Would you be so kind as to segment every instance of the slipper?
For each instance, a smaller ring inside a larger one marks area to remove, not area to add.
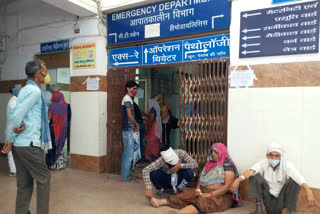
[[[10,171],[9,177],[16,177],[16,173],[11,173]]]
[[[143,168],[144,167],[143,163],[138,163],[134,166],[138,168]]]

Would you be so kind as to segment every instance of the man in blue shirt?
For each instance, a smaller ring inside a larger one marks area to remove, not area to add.
[[[27,85],[21,89],[16,106],[10,113],[9,118],[9,133],[8,138],[2,151],[2,153],[8,153],[12,148],[15,164],[16,162],[17,174],[16,173],[17,181],[16,214],[23,214],[30,213],[29,206],[32,196],[34,179],[37,183],[37,214],[47,214],[49,205],[50,183],[50,173],[45,163],[43,147],[45,150],[50,148],[51,141],[48,129],[47,113],[45,109],[45,105],[40,88],[40,84],[49,82],[50,80],[45,63],[39,60],[35,60],[27,63],[25,68],[25,72],[28,78]],[[20,134],[16,127],[19,127],[23,120],[24,125],[24,129]]]
[[[139,86],[135,81],[129,80],[126,84],[126,95],[123,97],[121,107],[122,132],[124,148],[124,151],[122,155],[122,159],[121,174],[123,181],[130,181],[130,172],[132,164],[134,153],[134,132],[139,133],[140,126],[135,119],[134,114],[134,106],[133,101],[134,97],[137,93],[137,89]]]

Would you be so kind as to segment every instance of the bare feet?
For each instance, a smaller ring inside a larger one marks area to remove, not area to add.
[[[160,200],[153,197],[150,199],[150,201],[151,205],[156,208],[159,208],[160,206]]]
[[[180,214],[183,213],[179,210],[171,210],[170,209],[169,214]]]

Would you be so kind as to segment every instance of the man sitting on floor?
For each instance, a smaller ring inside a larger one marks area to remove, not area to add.
[[[150,200],[152,197],[152,183],[158,191],[161,198],[165,189],[172,189],[180,191],[184,189],[188,183],[192,180],[195,174],[193,170],[194,168],[198,167],[197,162],[190,157],[184,150],[178,149],[174,150],[169,146],[160,149],[161,156],[156,160],[143,169],[143,177],[146,188],[145,197]],[[177,185],[174,187],[172,187],[171,182],[171,176],[175,172],[177,175]]]
[[[267,158],[257,163],[243,174],[236,179],[231,186],[230,191],[235,192],[238,188],[240,183],[246,179],[250,178],[249,193],[249,197],[256,198],[256,213],[259,214],[265,213],[272,214],[289,213],[296,210],[297,200],[300,188],[300,186],[304,188],[307,194],[307,199],[310,207],[314,205],[315,201],[313,193],[306,183],[304,177],[296,170],[292,164],[284,159],[284,149],[280,144],[272,143],[267,147],[266,156]]]

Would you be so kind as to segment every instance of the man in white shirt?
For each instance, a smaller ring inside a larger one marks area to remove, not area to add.
[[[282,145],[273,143],[267,147],[266,156],[267,158],[257,163],[235,180],[230,189],[233,193],[238,189],[240,182],[250,178],[249,197],[254,197],[257,201],[256,207],[257,207],[256,213],[259,214],[265,213],[272,214],[280,214],[289,213],[296,210],[297,199],[301,187],[304,188],[307,194],[307,199],[309,206],[314,206],[315,200],[313,193],[306,183],[304,178],[294,167],[291,163],[285,160],[283,156],[284,152]]]

